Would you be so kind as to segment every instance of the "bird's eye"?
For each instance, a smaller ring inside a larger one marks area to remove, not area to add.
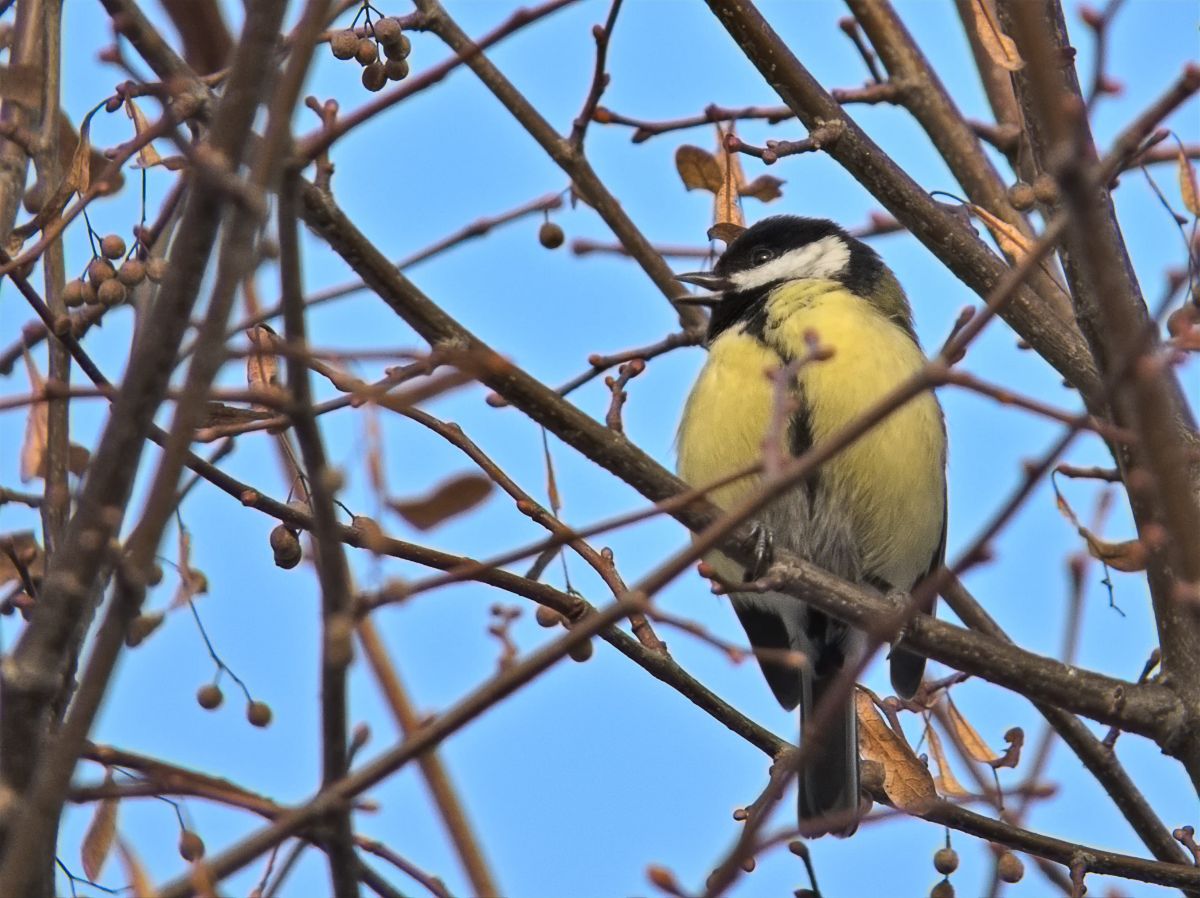
[[[752,253],[751,260],[754,265],[761,265],[769,261],[775,257],[775,253],[771,250],[767,248],[759,248]]]

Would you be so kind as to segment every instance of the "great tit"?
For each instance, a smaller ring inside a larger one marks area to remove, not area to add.
[[[784,450],[796,457],[840,430],[926,363],[913,328],[910,306],[894,275],[874,250],[829,220],[777,215],[759,222],[733,240],[711,271],[679,275],[677,279],[713,291],[693,300],[711,306],[706,361],[687,400],[678,434],[678,473],[685,482],[698,487],[760,461],[773,417],[781,414],[771,373],[806,355],[812,333],[833,355],[800,365],[792,383]],[[755,523],[774,543],[843,578],[884,592],[907,591],[943,562],[946,528],[946,433],[941,408],[933,393],[912,399],[820,467],[807,481],[776,499]],[[831,726],[805,734],[803,725],[844,668],[862,660],[866,635],[780,592],[734,592],[731,601],[753,648],[778,650],[758,657],[764,675],[777,700],[789,710],[799,706],[802,737],[811,740],[799,777],[799,826],[807,835],[852,834],[857,825],[860,804],[857,723],[853,693],[841,699]],[[922,680],[925,657],[896,648],[890,655],[891,682],[898,695],[911,698]],[[757,478],[744,478],[710,493],[713,503],[727,508],[759,485]],[[723,581],[739,583],[747,576],[743,568],[716,552],[706,559]],[[799,666],[778,660],[787,650],[805,658]]]

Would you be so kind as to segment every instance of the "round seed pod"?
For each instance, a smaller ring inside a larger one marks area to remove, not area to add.
[[[956,870],[959,863],[959,859],[957,853],[954,849],[948,847],[944,847],[935,852],[934,859],[934,864],[936,871],[944,876],[948,875]]]
[[[372,92],[376,92],[382,89],[385,85],[387,81],[386,71],[384,65],[378,62],[374,62],[364,68],[362,74],[362,83],[365,88]]]
[[[407,35],[400,34],[396,40],[392,42],[384,42],[384,53],[389,59],[398,60],[405,59],[410,55],[411,49],[411,42]]]
[[[401,26],[398,20],[392,17],[386,17],[380,19],[373,24],[374,34],[377,40],[384,45],[394,44],[402,34]]]
[[[193,862],[202,858],[205,853],[205,844],[199,835],[192,830],[181,830],[178,848],[180,856],[186,861]]]
[[[102,283],[115,277],[116,272],[112,264],[108,260],[101,258],[93,258],[87,268],[87,275],[93,286],[97,287]]]
[[[131,258],[122,263],[117,272],[117,279],[124,285],[131,288],[142,282],[146,276],[146,268],[145,263],[137,259]]]
[[[355,54],[355,58],[360,65],[367,66],[378,60],[378,51],[375,42],[368,38],[363,38],[358,41]]]
[[[222,704],[224,696],[218,685],[214,683],[210,683],[202,686],[197,690],[196,697],[198,704],[206,710],[214,710]]]
[[[125,254],[126,250],[126,245],[124,240],[117,234],[108,234],[101,239],[100,245],[102,254],[107,258],[111,260],[116,260]]]
[[[115,277],[102,282],[97,289],[97,295],[100,303],[106,306],[114,306],[123,303],[127,297],[127,288]]]
[[[278,525],[270,532],[270,544],[272,548],[275,563],[279,568],[288,569],[296,567],[302,559],[303,552],[298,538],[292,531],[283,525]]]
[[[333,56],[340,60],[348,60],[355,57],[358,46],[358,38],[353,29],[346,29],[333,34],[330,39],[330,46]]]
[[[385,74],[389,80],[396,81],[400,81],[407,77],[410,71],[409,63],[404,59],[388,59],[384,65]]]
[[[247,706],[246,715],[249,722],[255,727],[264,728],[270,724],[272,717],[272,711],[267,703],[260,701],[252,701]]]
[[[1023,878],[1024,870],[1023,862],[1013,853],[1006,851],[1000,855],[997,861],[997,873],[1000,879],[1007,883],[1017,883]]]
[[[63,299],[65,304],[69,307],[77,307],[85,304],[85,289],[91,289],[84,281],[77,279],[69,282],[65,285],[63,292]]]
[[[563,245],[564,240],[564,232],[561,226],[554,222],[550,221],[544,221],[539,229],[538,236],[539,241],[543,247],[550,249],[555,249]]]

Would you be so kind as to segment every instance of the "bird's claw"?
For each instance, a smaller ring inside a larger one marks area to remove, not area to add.
[[[774,551],[772,535],[769,529],[760,522],[756,522],[751,525],[750,531],[754,542],[754,560],[752,566],[745,571],[744,582],[751,582],[756,581],[764,577],[774,561]]]

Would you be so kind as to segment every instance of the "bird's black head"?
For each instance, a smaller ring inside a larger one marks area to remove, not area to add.
[[[876,252],[829,220],[781,215],[764,219],[742,233],[727,248],[711,271],[679,275],[677,279],[715,291],[711,297],[696,297],[693,301],[713,307],[709,330],[710,339],[739,320],[753,326],[756,317],[761,317],[766,298],[772,289],[788,281],[811,279],[835,280],[868,299],[876,292],[880,278],[888,272]]]

